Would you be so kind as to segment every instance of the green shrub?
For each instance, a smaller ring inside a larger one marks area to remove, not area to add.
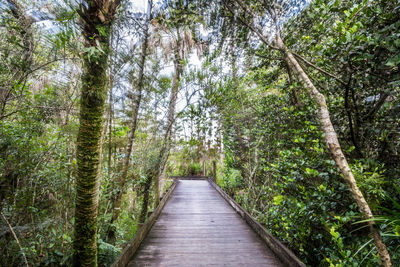
[[[105,267],[109,266],[115,261],[118,256],[120,252],[120,249],[110,244],[103,241],[104,240],[99,239],[98,242],[98,265],[101,267]]]
[[[192,163],[188,166],[186,174],[190,176],[191,175],[201,175],[202,173],[202,164],[198,163]]]

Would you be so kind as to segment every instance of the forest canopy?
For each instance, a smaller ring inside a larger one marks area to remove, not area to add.
[[[213,176],[220,187],[308,266],[398,266],[400,261],[400,3],[396,0],[358,0],[354,1],[324,0],[192,0],[33,0],[0,0],[0,266],[110,266],[153,211],[172,182],[172,176]]]

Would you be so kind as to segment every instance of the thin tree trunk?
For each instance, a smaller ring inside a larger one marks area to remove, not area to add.
[[[1,216],[8,226],[13,236],[16,241],[16,242],[20,249],[22,255],[24,259],[24,261],[26,265],[26,267],[27,267],[31,266],[29,265],[25,254],[23,249],[15,232],[9,222],[1,210],[0,212]]]
[[[359,157],[363,157],[358,141],[358,139],[356,138],[354,130],[353,125],[352,111],[349,104],[349,94],[351,79],[347,85],[346,84],[344,99],[344,105],[347,115],[349,123],[349,127],[351,140],[355,148],[355,150],[357,154]]]
[[[66,192],[64,208],[65,209],[64,214],[64,232],[67,232],[68,226],[68,215],[70,200],[70,188],[72,169],[72,158],[70,154],[71,154],[69,149],[70,147],[70,134],[68,131],[67,135],[66,152],[68,159],[67,179],[66,186]],[[66,120],[65,122],[66,126],[69,126],[69,118],[70,108],[66,108]]]
[[[141,224],[146,220],[147,215],[149,200],[150,189],[153,179],[159,180],[160,176],[165,168],[169,155],[172,128],[175,120],[175,110],[178,92],[179,90],[180,77],[183,71],[181,59],[178,45],[180,42],[179,39],[173,53],[175,57],[174,62],[175,72],[171,92],[168,112],[167,125],[164,136],[163,144],[159,154],[158,159],[154,167],[154,172],[150,173],[146,181],[143,192],[143,201],[142,208],[139,219],[139,223]],[[158,203],[159,197],[159,190],[156,190],[158,195],[155,195],[156,203]],[[156,185],[160,183],[157,180]]]
[[[80,108],[80,122],[77,140],[77,164],[78,166],[76,184],[76,194],[75,223],[73,247],[74,248],[73,263],[74,266],[97,266],[97,223],[99,188],[100,182],[99,173],[101,144],[103,125],[103,119],[107,87],[107,67],[108,57],[110,49],[109,44],[109,36],[116,9],[119,4],[119,0],[110,1],[87,1],[87,6],[81,5],[78,11],[83,25],[82,33],[85,39],[85,47],[97,51],[93,54],[84,53],[83,58],[83,69]],[[99,31],[100,27],[102,30],[101,34]]]
[[[219,161],[221,165],[223,164],[224,160],[224,156],[223,149],[224,151],[223,142],[223,133],[222,135],[223,130],[221,125],[221,121],[222,119],[220,114],[218,117],[217,123],[218,123],[218,130],[219,148]]]
[[[276,44],[279,49],[285,56],[294,70],[307,88],[310,95],[317,104],[319,108],[318,115],[321,126],[321,128],[325,135],[325,141],[328,149],[337,166],[338,166],[345,180],[348,184],[351,192],[365,218],[368,219],[372,219],[373,215],[371,210],[362,193],[359,189],[345,156],[342,150],[335,130],[331,121],[329,112],[327,106],[325,96],[319,92],[293,55],[288,49],[282,40],[279,34],[276,37]],[[369,220],[368,225],[382,262],[383,266],[392,266],[391,259],[386,247],[378,230],[376,229],[374,221]]]
[[[114,83],[113,62],[113,57],[112,53],[110,57],[109,80],[109,101],[108,116],[109,114],[108,121],[108,152],[107,167],[108,165],[107,175],[108,179],[110,179],[112,171],[112,167],[111,169],[112,164],[111,159],[112,161],[112,126],[114,110],[113,109],[113,87]],[[110,41],[111,47],[112,47],[114,39],[114,33],[113,31],[111,32]]]
[[[117,143],[114,143],[113,148],[113,168],[115,172],[117,167],[118,163],[118,156],[120,151],[117,148]]]
[[[162,179],[162,175],[165,171],[165,166],[159,176],[155,179],[154,184],[154,203],[155,207],[157,207],[160,201],[160,196],[161,198],[160,191],[160,180]]]
[[[247,150],[244,142],[242,136],[242,132],[239,125],[239,119],[236,125],[236,122],[232,120],[231,122],[232,124],[232,128],[233,128],[236,135],[235,140],[238,144],[240,152],[238,156],[239,160],[239,163],[237,167],[239,168],[242,176],[246,181],[247,179],[248,173],[246,169],[243,167],[247,165],[246,163],[247,159],[246,158]],[[231,57],[232,55],[231,60],[232,76],[233,86],[237,86],[238,82],[237,71],[236,62],[237,62],[234,45],[231,43],[230,47]]]
[[[148,3],[149,7],[148,14],[148,20],[146,23],[144,33],[144,39],[142,44],[142,48],[140,61],[139,66],[140,67],[137,88],[137,95],[135,95],[132,107],[132,118],[131,129],[129,133],[128,139],[128,143],[125,152],[125,156],[122,168],[122,172],[120,178],[119,177],[118,191],[116,195],[113,199],[113,204],[112,217],[110,223],[110,227],[108,233],[108,238],[109,242],[114,243],[115,241],[115,230],[112,226],[113,222],[117,220],[120,213],[120,209],[122,201],[122,198],[129,168],[131,155],[133,150],[133,144],[135,137],[135,133],[137,128],[137,124],[139,111],[142,95],[144,84],[144,72],[147,55],[148,44],[149,34],[149,24],[152,18],[152,0],[149,0]]]
[[[109,109],[108,134],[108,165],[107,163],[108,169],[108,178],[110,178],[111,177],[112,167],[111,159],[112,161],[112,132],[113,112],[113,98],[112,93],[113,95],[112,85],[112,81],[111,84],[109,94]]]
[[[175,68],[175,73],[172,88],[168,114],[168,121],[166,131],[164,137],[164,144],[160,154],[160,160],[161,158],[160,166],[157,166],[158,173],[155,177],[155,200],[156,205],[158,205],[160,199],[159,182],[161,174],[163,173],[169,156],[170,150],[172,129],[175,119],[175,112],[177,97],[179,89],[180,78],[182,73],[182,65],[179,51],[176,48],[175,53],[175,60],[174,64]]]
[[[156,202],[155,206],[158,206],[160,199],[161,201],[162,193],[163,193],[165,189],[166,179],[166,171],[167,171],[165,167],[162,173],[161,173],[158,187],[159,193],[158,203]]]

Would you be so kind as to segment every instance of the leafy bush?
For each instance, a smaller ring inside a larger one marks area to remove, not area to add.
[[[202,173],[202,164],[200,163],[191,163],[188,167],[186,172],[185,175],[201,175]]]
[[[111,265],[116,259],[120,253],[120,249],[110,244],[103,241],[104,240],[99,239],[98,242],[98,265],[102,267],[107,267]]]

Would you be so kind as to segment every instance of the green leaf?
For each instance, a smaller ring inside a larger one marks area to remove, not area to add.
[[[397,55],[389,59],[386,64],[387,66],[394,67],[398,66],[400,63],[400,54]]]
[[[346,34],[346,42],[348,43],[352,41],[352,37],[351,32],[347,31]]]

